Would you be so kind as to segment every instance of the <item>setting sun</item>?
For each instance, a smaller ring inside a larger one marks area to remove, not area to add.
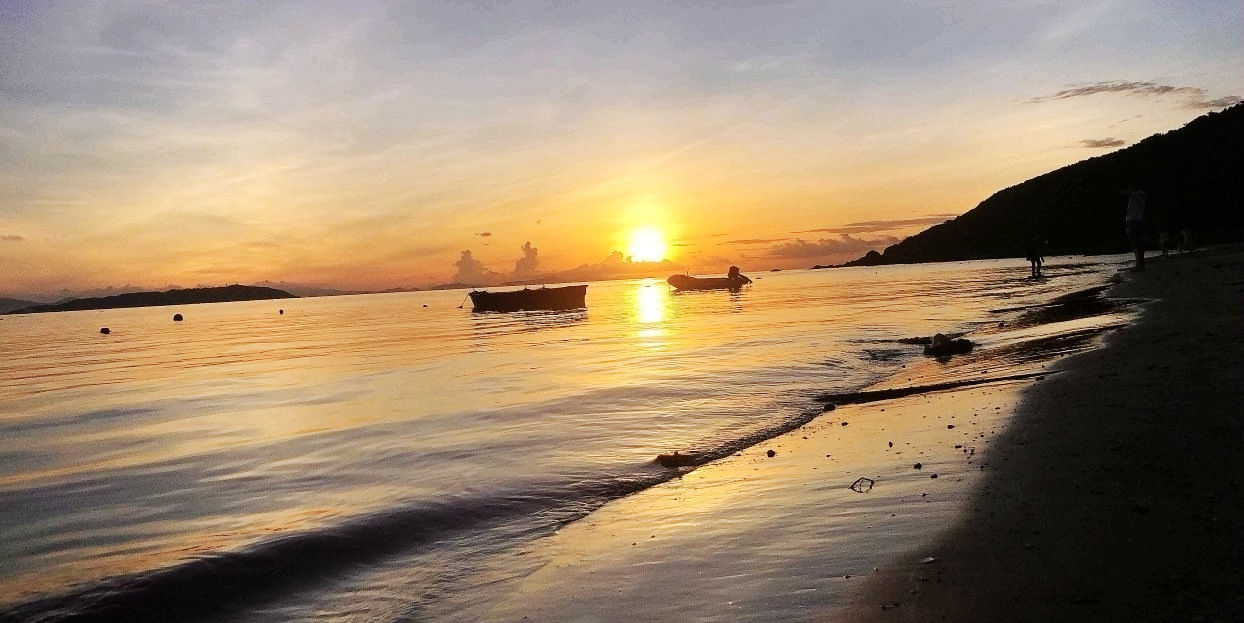
[[[660,231],[653,228],[642,228],[632,232],[628,250],[628,254],[634,262],[661,262],[665,257],[667,246]]]

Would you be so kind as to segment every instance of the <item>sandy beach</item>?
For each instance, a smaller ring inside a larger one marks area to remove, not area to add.
[[[1110,294],[1150,299],[1139,323],[1107,337],[1107,348],[1072,357],[1057,364],[1056,378],[1024,388],[1012,424],[982,456],[991,466],[953,528],[880,568],[862,590],[853,607],[832,614],[833,621],[1235,621],[1244,616],[1242,573],[1244,566],[1244,507],[1240,484],[1244,471],[1240,409],[1244,401],[1244,254],[1238,246],[1150,260],[1147,272],[1133,273]]]

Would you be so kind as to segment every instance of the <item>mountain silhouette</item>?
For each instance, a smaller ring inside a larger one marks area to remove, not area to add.
[[[1023,257],[1025,244],[1038,236],[1047,240],[1048,255],[1117,253],[1129,249],[1122,226],[1127,202],[1120,192],[1133,184],[1147,193],[1146,222],[1153,232],[1161,221],[1173,232],[1189,227],[1201,242],[1222,242],[1244,238],[1244,188],[1239,181],[1244,164],[1244,103],[1198,117],[1179,129],[1151,136],[1129,147],[1066,166],[995,193],[961,216],[912,236],[878,253],[873,251],[842,266],[896,264],[1015,257]]]
[[[287,292],[273,288],[238,285],[220,287],[176,289],[161,292],[136,292],[103,297],[73,299],[53,304],[35,305],[8,312],[12,314],[35,313],[100,309],[177,305],[235,301],[298,298]]]

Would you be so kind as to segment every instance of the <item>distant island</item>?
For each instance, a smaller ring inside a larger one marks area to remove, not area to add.
[[[1027,242],[1037,237],[1047,241],[1047,255],[1117,253],[1128,249],[1122,226],[1126,202],[1119,194],[1133,184],[1147,193],[1146,222],[1153,234],[1162,222],[1177,241],[1177,233],[1187,227],[1201,243],[1225,242],[1244,239],[1244,186],[1238,178],[1244,169],[1244,103],[1226,109],[1198,117],[1179,129],[1145,138],[1132,146],[1066,166],[995,193],[973,209],[948,222],[934,226],[885,249],[837,266],[814,266],[824,268],[1022,257]]]
[[[298,298],[286,291],[267,287],[236,285],[231,286],[179,289],[174,289],[161,292],[136,292],[103,297],[73,299],[52,304],[39,304],[4,312],[10,314],[38,313],[102,309],[178,305],[239,301],[279,299]]]
[[[10,311],[41,304],[37,301],[9,298],[4,298],[0,297],[0,314],[8,313]]]

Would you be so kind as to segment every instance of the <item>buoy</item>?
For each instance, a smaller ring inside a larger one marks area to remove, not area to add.
[[[100,329],[100,333],[103,334],[110,334],[110,330],[108,327],[104,327]]]
[[[183,321],[183,317],[182,314],[178,313],[173,316],[173,321]]]

